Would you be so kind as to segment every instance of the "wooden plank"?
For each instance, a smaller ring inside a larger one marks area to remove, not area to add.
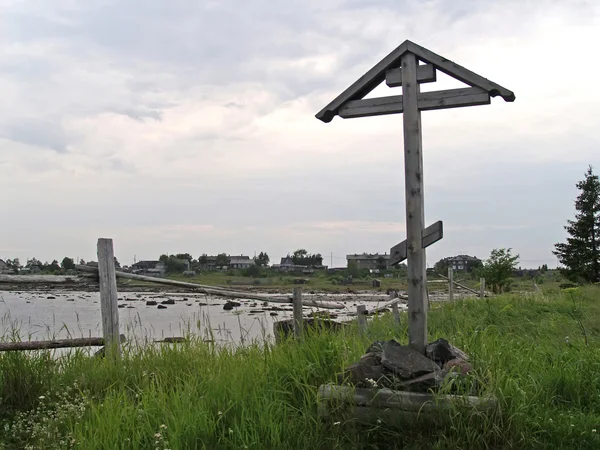
[[[39,341],[11,342],[0,342],[0,352],[5,351],[43,350],[48,349],[95,346],[103,346],[105,342],[104,338],[96,337],[92,337],[88,338],[62,339],[53,340]]]
[[[443,238],[443,221],[438,221],[423,230],[422,245],[424,249]],[[407,250],[406,239],[390,249],[390,265],[395,265],[403,261],[407,258]]]
[[[515,96],[513,92],[447,59],[429,50],[410,41],[405,41],[406,47],[406,51],[411,52],[418,56],[420,60],[434,65],[437,69],[450,76],[471,86],[476,86],[490,93],[491,96],[500,95],[505,101],[510,102],[515,101]]]
[[[454,299],[454,284],[453,269],[452,267],[448,267],[448,275],[449,295],[449,300],[451,303]]]
[[[452,283],[456,286],[461,288],[478,295],[479,293],[479,292],[455,281]],[[447,280],[449,279],[449,278],[441,274],[437,273],[436,274],[436,275]]]
[[[463,88],[429,92],[420,94],[418,105],[420,111],[446,109],[491,104],[490,93],[479,88],[472,88]]]
[[[77,276],[46,275],[20,275],[0,274],[0,283],[30,284],[58,284],[77,283],[81,281]]]
[[[434,110],[490,104],[490,94],[479,88],[462,88],[456,89],[428,92],[418,94],[418,107],[420,111]],[[345,119],[352,118],[366,117],[402,113],[404,109],[403,99],[401,95],[374,98],[350,101],[339,109],[339,116]]]
[[[407,40],[401,44],[339,95],[319,112],[316,114],[316,118],[326,123],[330,122],[338,113],[339,109],[348,101],[361,99],[379,85],[385,78],[385,73],[387,69],[397,66],[400,62],[402,55],[406,52]]]
[[[318,388],[318,395],[320,399],[365,407],[388,408],[397,410],[427,413],[434,413],[455,408],[473,409],[484,412],[492,411],[497,405],[497,399],[493,397],[483,397],[452,395],[438,395],[427,393],[408,392],[384,389],[357,388],[349,386],[323,385]]]
[[[419,65],[417,68],[417,83],[427,83],[436,81],[436,74],[435,67],[429,63],[424,65]],[[402,85],[402,68],[394,68],[386,71],[386,84],[390,87],[398,87]]]
[[[357,319],[358,327],[360,332],[363,333],[366,331],[367,325],[367,309],[365,305],[358,305],[357,308]]]
[[[417,57],[411,53],[406,53],[401,57],[402,77],[402,87],[404,111],[403,120],[404,142],[405,177],[406,215],[408,276],[408,323],[409,345],[417,351],[424,354],[427,343],[427,305],[425,251],[422,246],[422,232],[424,228],[423,170],[422,155],[422,143],[421,114],[418,108],[419,87],[416,78]]]
[[[303,328],[303,319],[302,296],[302,288],[296,286],[293,290],[293,315],[294,337],[299,340],[302,336]]]
[[[100,293],[100,305],[101,309],[103,333],[106,349],[106,355],[113,358],[120,355],[119,323],[118,298],[115,269],[113,245],[112,239],[99,238],[97,246],[99,281]]]
[[[480,278],[480,295],[479,293],[480,298],[484,298],[485,296],[485,278],[481,277],[483,278]],[[539,293],[539,287],[538,289],[536,284],[536,287],[538,290]]]
[[[292,303],[292,296],[270,296],[240,291],[234,291],[216,286],[210,286],[194,283],[140,275],[118,271],[116,271],[117,278],[128,279],[184,288],[193,289],[199,293],[230,298],[265,301],[276,303]],[[302,303],[304,307],[314,307],[326,309],[344,309],[345,305],[338,303],[327,302],[311,299],[303,299]],[[77,270],[93,273],[97,273],[97,267],[82,265],[76,265]]]

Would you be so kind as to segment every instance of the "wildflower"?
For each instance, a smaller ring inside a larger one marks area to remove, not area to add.
[[[377,423],[378,425],[382,423],[381,419],[377,419]]]
[[[233,431],[230,427],[228,431],[231,436],[233,433]]]
[[[167,425],[165,424],[161,424],[159,428],[162,430],[166,430],[167,429]]]
[[[156,433],[154,436],[155,439],[160,439],[162,436],[162,434],[160,433]]]
[[[333,425],[336,426],[340,424],[342,422],[338,421],[336,422],[334,422]]]
[[[377,387],[377,382],[374,380],[370,378],[366,378],[365,381],[373,387]]]
[[[574,424],[571,424],[571,427],[574,427]]]
[[[553,419],[551,418],[550,417],[549,422],[553,422]]]
[[[222,411],[218,411],[218,416],[222,416],[223,412],[222,414]]]
[[[37,397],[41,400],[44,400],[46,397],[42,395],[42,396]]]
[[[592,433],[596,433],[597,430],[596,429],[592,429]]]

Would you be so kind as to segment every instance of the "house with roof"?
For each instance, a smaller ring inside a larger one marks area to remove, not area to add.
[[[131,272],[135,274],[139,274],[153,276],[159,276],[161,277],[165,275],[167,270],[166,264],[164,262],[156,260],[143,260],[135,263],[131,266]]]
[[[232,256],[228,256],[229,260],[229,269],[245,269],[255,265],[255,260],[248,256],[242,255],[237,256],[236,255]]]
[[[389,268],[390,259],[390,255],[386,253],[382,254],[376,253],[371,254],[369,253],[363,253],[361,254],[352,254],[346,255],[346,257],[348,264],[352,263],[356,264],[357,268],[362,269],[368,269],[372,270],[377,269],[385,269]]]
[[[0,259],[0,274],[9,274],[14,272],[14,271],[4,260]]]
[[[457,255],[459,256],[450,257],[445,259],[449,267],[452,267],[454,271],[467,271],[469,272],[473,269],[481,265],[482,261],[478,258],[473,256],[465,255]]]

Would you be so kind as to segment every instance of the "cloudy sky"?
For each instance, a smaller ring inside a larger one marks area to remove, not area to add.
[[[325,255],[325,263],[342,267],[347,253],[385,251],[405,237],[402,117],[398,115],[321,123],[313,115],[404,40],[410,39],[516,92],[514,104],[495,97],[491,105],[423,113],[423,132],[426,223],[444,220],[445,238],[427,250],[430,265],[441,257],[464,252],[485,258],[494,247],[511,247],[520,254],[522,266],[557,265],[550,250],[564,237],[563,224],[573,213],[576,182],[582,178],[588,164],[600,166],[600,125],[597,46],[600,41],[600,3],[594,0],[530,1],[435,0],[421,1],[374,0],[203,0],[0,0],[0,258],[94,258],[97,237],[113,237],[120,262],[156,258],[164,252],[251,254],[266,250],[273,261],[299,247]],[[438,75],[437,90],[457,84]],[[395,95],[399,91],[383,86],[372,95]]]

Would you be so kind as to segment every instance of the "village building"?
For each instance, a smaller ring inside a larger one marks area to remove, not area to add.
[[[165,275],[167,268],[165,263],[161,261],[155,260],[144,260],[134,263],[131,267],[131,272],[135,274],[139,274],[151,276],[156,276],[161,277]]]
[[[450,257],[445,259],[449,266],[455,271],[471,271],[472,269],[481,265],[482,261],[476,257],[467,255],[457,255],[459,256]]]
[[[14,272],[13,270],[4,260],[0,259],[0,274],[9,274]]]
[[[238,256],[229,256],[229,269],[245,269],[255,265],[255,260],[248,256],[240,255]]]

